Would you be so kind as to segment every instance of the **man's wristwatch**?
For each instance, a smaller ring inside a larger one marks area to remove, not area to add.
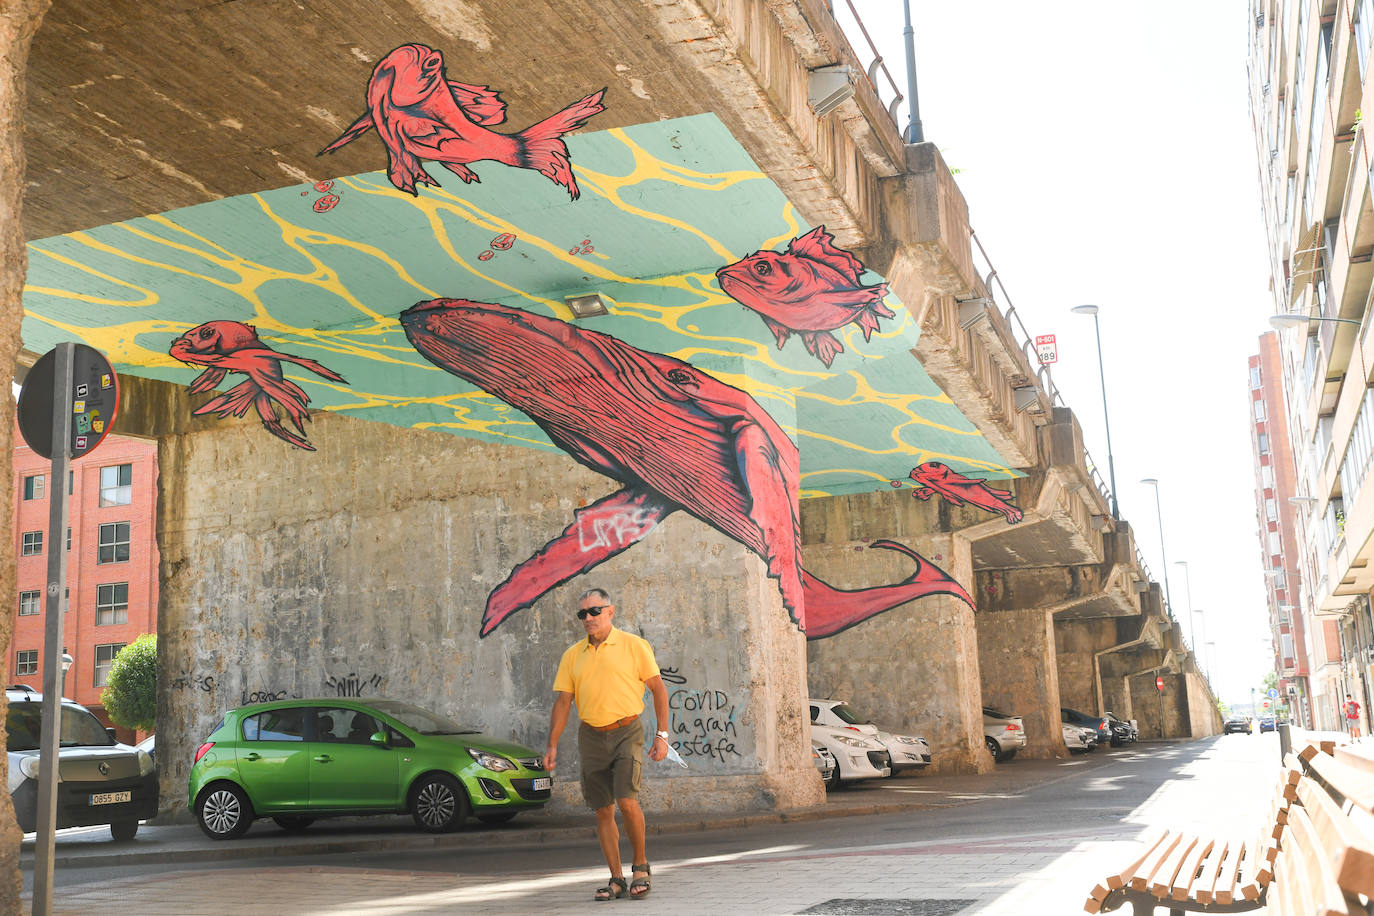
[[[667,743],[669,739],[669,733],[666,731],[657,731],[656,734],[656,738],[661,738]]]

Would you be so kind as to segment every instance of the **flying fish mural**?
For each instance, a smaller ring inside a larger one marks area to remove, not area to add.
[[[546,592],[629,548],[672,512],[685,511],[746,546],[764,560],[791,617],[810,639],[833,635],[879,613],[926,595],[947,594],[975,604],[956,580],[904,545],[880,539],[869,546],[902,552],[916,562],[916,573],[900,583],[850,591],[831,587],[802,568],[797,503],[799,457],[794,444],[752,397],[678,359],[633,347],[617,338],[508,306],[457,299],[420,301],[399,319],[412,345],[430,362],[497,397],[529,416],[557,446],[583,465],[622,484],[621,489],[577,513],[572,526],[515,569],[488,597],[480,633],[485,637],[513,613],[532,604]],[[623,515],[615,538],[587,537],[587,528]]]
[[[941,462],[929,461],[911,470],[910,478],[918,485],[913,495],[922,500],[928,500],[937,494],[953,506],[972,505],[990,512],[1002,514],[1009,524],[1015,524],[1023,518],[1023,512],[1010,501],[1013,492],[988,486],[985,479],[968,477],[960,474]]]
[[[328,380],[348,384],[342,376],[311,359],[278,352],[263,344],[253,326],[230,320],[217,320],[197,326],[174,340],[169,350],[170,355],[183,362],[207,367],[188,387],[195,394],[213,391],[231,372],[247,375],[245,380],[193,411],[193,415],[216,414],[221,418],[229,416],[243,417],[251,406],[255,408],[265,428],[275,436],[302,449],[315,451],[305,437],[304,423],[309,421],[308,406],[310,398],[298,385],[284,378],[281,363],[285,361],[299,365]],[[278,403],[297,431],[293,433],[284,426],[273,405]]]
[[[442,52],[423,44],[405,44],[391,51],[376,65],[365,90],[367,110],[318,154],[331,153],[375,128],[388,154],[388,177],[396,188],[416,195],[416,184],[439,185],[423,168],[422,160],[435,160],[468,184],[481,181],[468,164],[482,160],[493,160],[514,167],[536,170],[566,190],[574,201],[580,196],[563,135],[584,125],[591,117],[604,111],[604,88],[585,97],[548,118],[515,134],[504,134],[488,128],[506,120],[506,105],[492,88],[448,80]]]
[[[780,351],[793,332],[800,335],[806,350],[828,368],[844,347],[832,332],[851,323],[861,328],[866,342],[879,326],[879,319],[896,317],[883,301],[888,289],[886,281],[866,286],[860,279],[866,268],[850,253],[835,246],[833,236],[821,225],[789,242],[786,252],[759,251],[716,271],[721,290],[758,315],[773,334]]]

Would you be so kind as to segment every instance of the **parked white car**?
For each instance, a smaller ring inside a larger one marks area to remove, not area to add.
[[[827,786],[831,785],[836,769],[836,763],[834,757],[824,744],[812,738],[813,761],[823,781]]]
[[[995,762],[999,762],[1013,758],[1017,751],[1026,746],[1027,740],[1021,717],[1002,712],[994,708],[986,706],[982,708],[985,743]]]
[[[1062,736],[1066,746],[1071,753],[1087,753],[1096,749],[1096,731],[1066,723],[1061,723]]]
[[[813,724],[811,728],[812,741],[819,741],[835,759],[836,767],[828,785],[831,789],[841,783],[889,776],[891,771],[887,750],[876,739],[855,732]]]
[[[809,699],[812,724],[851,730],[874,738],[888,751],[891,771],[894,776],[900,770],[925,768],[931,761],[931,749],[926,739],[918,736],[895,734],[882,730],[868,718],[855,711],[846,701],[829,699]]]

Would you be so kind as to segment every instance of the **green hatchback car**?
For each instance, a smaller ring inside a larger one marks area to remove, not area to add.
[[[537,751],[484,735],[445,716],[395,700],[323,698],[290,700],[242,706],[227,713],[196,751],[187,792],[201,829],[214,840],[243,836],[257,817],[271,817],[283,830],[302,830],[318,817],[410,812],[419,828],[434,833],[461,830],[470,814],[487,823],[507,822],[521,811],[541,808],[551,796],[552,780]]]

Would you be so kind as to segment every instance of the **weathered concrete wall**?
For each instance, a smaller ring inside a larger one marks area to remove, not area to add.
[[[1054,626],[1055,654],[1061,705],[1093,715],[1104,711],[1098,703],[1095,654],[1119,642],[1117,621],[1111,617],[1098,619],[1066,620],[1056,621]],[[1120,709],[1108,706],[1112,711],[1122,714]]]
[[[1134,711],[1128,716],[1115,709],[1119,716],[1137,719],[1141,738],[1173,738],[1189,736],[1189,695],[1185,676],[1163,671],[1148,670],[1129,677],[1128,682]],[[1158,675],[1164,679],[1164,691],[1156,690],[1155,679]]]
[[[487,595],[516,566],[569,526],[575,509],[609,493],[616,485],[558,454],[315,414],[311,436],[318,453],[286,448],[251,422],[163,438],[159,528],[161,571],[159,724],[164,804],[183,805],[189,753],[225,709],[264,698],[331,695],[386,695],[439,709],[495,735],[542,749],[546,740],[553,674],[561,652],[583,635],[572,613],[580,590],[596,585],[612,592],[619,626],[648,637],[668,674],[675,708],[670,728],[691,769],[649,767],[648,808],[786,808],[818,803],[824,795],[811,761],[804,708],[804,639],[790,623],[761,561],[733,541],[684,514],[671,517],[641,543],[513,616],[485,640],[477,635]],[[555,804],[578,802],[575,728],[568,729],[561,749]]]
[[[1219,734],[1222,727],[1222,719],[1204,679],[1195,669],[1186,671],[1179,676],[1180,687],[1186,691],[1188,707],[1187,712],[1190,729],[1189,734],[1194,738],[1201,738]]]
[[[924,736],[932,745],[933,771],[987,771],[992,767],[982,736],[977,639],[973,610],[956,598],[940,595],[923,598],[874,617],[832,637],[808,642],[808,679],[813,696],[847,699],[866,711],[885,729]],[[901,581],[912,574],[911,561],[891,551],[866,549],[865,543],[881,536],[901,542],[927,557],[961,582],[971,582],[971,563],[968,542],[951,532],[950,507],[938,501],[920,502],[906,492],[881,492],[807,500],[802,503],[803,555],[807,570],[837,588],[852,589]]]
[[[981,612],[976,617],[983,704],[1022,717],[1028,744],[1021,754],[1028,757],[1043,758],[1068,757],[1068,751],[1062,739],[1059,678],[1055,655],[1055,639],[1051,612],[1042,610]]]

